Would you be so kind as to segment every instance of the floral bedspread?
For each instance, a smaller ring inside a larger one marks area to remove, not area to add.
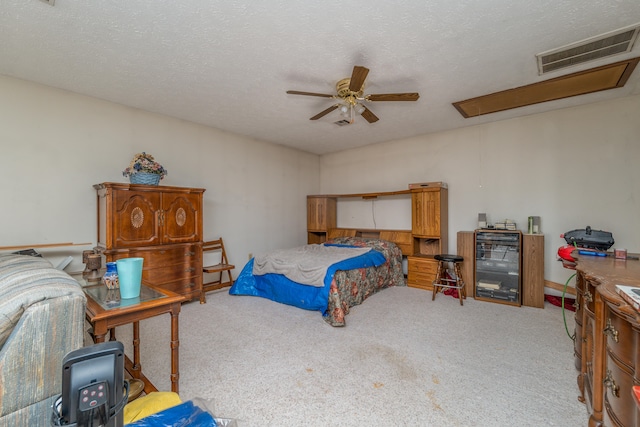
[[[351,237],[339,237],[326,242],[330,243],[350,245],[361,247],[370,247],[383,253],[386,259],[385,263],[377,267],[364,268],[344,271],[340,270],[336,271],[330,286],[328,306],[323,318],[328,323],[333,326],[345,326],[345,318],[351,307],[361,304],[368,297],[385,288],[393,286],[406,286],[402,266],[402,252],[394,243],[382,240]]]

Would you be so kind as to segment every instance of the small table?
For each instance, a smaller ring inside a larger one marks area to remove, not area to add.
[[[179,393],[179,314],[184,297],[167,290],[156,287],[148,283],[142,282],[140,298],[120,299],[119,289],[108,290],[105,285],[99,282],[86,282],[81,278],[75,277],[83,286],[87,301],[85,314],[88,321],[93,327],[94,339],[96,343],[104,342],[107,332],[111,332],[110,340],[115,340],[115,327],[133,323],[133,362],[125,354],[125,368],[131,376],[144,382],[144,393],[159,391],[144,375],[141,368],[139,345],[140,341],[139,330],[139,321],[169,312],[171,316],[171,387],[173,392]]]

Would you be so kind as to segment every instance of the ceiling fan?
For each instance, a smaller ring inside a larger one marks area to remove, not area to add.
[[[336,87],[337,95],[289,90],[287,94],[323,97],[335,99],[340,101],[309,119],[311,120],[317,120],[338,108],[342,115],[349,124],[353,123],[356,115],[360,115],[371,124],[380,119],[363,104],[364,101],[372,102],[383,101],[416,101],[419,97],[419,93],[406,93],[374,94],[364,95],[364,82],[370,70],[361,66],[354,66],[352,74],[350,78],[345,78],[337,82]]]

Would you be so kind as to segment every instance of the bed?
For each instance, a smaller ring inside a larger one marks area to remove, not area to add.
[[[322,245],[326,248],[360,248],[360,251],[370,249],[366,254],[361,254],[336,263],[327,268],[321,284],[312,284],[297,282],[277,273],[253,274],[255,258],[249,261],[242,270],[228,293],[235,295],[247,295],[258,296],[305,309],[320,311],[324,320],[332,326],[344,326],[346,317],[352,307],[360,304],[368,297],[390,286],[406,286],[402,266],[402,257],[407,238],[405,232],[396,232],[392,234],[376,233],[368,234],[360,230],[346,229],[337,229],[329,231],[329,239]],[[260,267],[264,264],[264,260],[257,259]],[[380,237],[393,238],[396,242],[386,240]]]

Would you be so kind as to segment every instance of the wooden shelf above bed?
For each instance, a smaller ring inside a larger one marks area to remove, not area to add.
[[[306,197],[311,198],[330,198],[334,199],[341,198],[353,198],[374,199],[379,197],[383,197],[399,195],[404,195],[411,194],[412,190],[408,189],[407,190],[403,190],[383,192],[362,193],[344,194],[322,195],[310,195]]]

